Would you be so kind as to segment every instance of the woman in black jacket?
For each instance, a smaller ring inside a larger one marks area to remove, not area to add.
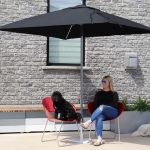
[[[98,90],[95,95],[94,102],[94,111],[92,115],[91,116],[90,120],[89,120],[82,124],[80,125],[84,128],[88,128],[88,127],[93,121],[97,121],[95,122],[96,134],[98,139],[97,140],[94,144],[95,146],[99,146],[99,145],[103,144],[102,136],[103,122],[106,118],[115,118],[118,114],[117,106],[119,98],[118,97],[118,93],[114,91],[113,86],[113,84],[111,76],[104,76],[102,80],[102,89]]]

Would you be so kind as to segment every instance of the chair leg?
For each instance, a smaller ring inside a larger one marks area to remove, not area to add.
[[[118,140],[120,143],[120,128],[119,117],[117,118],[118,126]]]
[[[58,133],[56,126],[56,122],[54,122],[54,126],[56,134],[57,144],[59,146]]]
[[[91,130],[92,124],[90,124],[90,128],[89,135],[89,141],[91,141]]]
[[[93,140],[91,139],[91,135],[92,127],[93,123],[91,123],[89,127],[90,127],[89,134],[89,141]],[[95,133],[95,139],[97,137],[96,133],[96,129],[94,133]]]
[[[79,138],[80,136],[80,131],[77,121],[76,124],[78,130]]]
[[[117,121],[117,125],[118,137],[118,142],[120,142],[120,129],[119,116],[118,118],[114,120],[116,124],[116,120]],[[116,133],[114,129],[114,139],[116,139]],[[110,122],[111,124],[111,119]]]
[[[115,128],[113,132],[114,136],[113,138],[116,139],[116,135]],[[111,122],[112,122],[110,119],[110,124],[111,126]],[[116,122],[116,118],[115,120],[112,121]]]
[[[44,129],[41,140],[41,142],[43,142],[44,134],[48,123],[48,119],[47,119]]]
[[[62,126],[63,126],[63,122],[62,120],[61,125],[59,130],[59,134],[60,134]]]
[[[55,124],[54,123],[55,128],[57,141],[57,145],[60,146],[59,139],[60,132],[63,125],[63,121],[62,120],[61,125],[59,131],[57,130],[56,126],[56,122],[54,122]]]

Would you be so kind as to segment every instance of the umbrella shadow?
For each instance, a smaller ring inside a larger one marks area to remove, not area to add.
[[[73,135],[71,131],[71,133],[69,132],[61,132],[58,139],[59,141],[59,147],[64,147],[76,145],[80,144],[82,143],[76,142],[77,141],[79,140],[79,137],[77,137],[76,133],[74,134]],[[54,137],[57,135],[55,133],[51,133],[49,134],[53,137],[49,138],[51,137],[44,138],[44,141],[43,139],[42,143],[51,142],[56,142],[57,144],[57,137]],[[78,139],[77,140],[75,142],[71,139],[74,138]]]
[[[49,142],[56,141],[56,139],[46,139],[42,141],[42,143]]]
[[[80,145],[81,144],[80,139],[78,134],[73,132],[61,132],[59,138],[59,147],[66,147],[76,145]]]
[[[121,142],[130,143],[142,145],[145,145],[150,146],[149,137],[135,136],[137,137],[135,137],[131,135],[127,135],[127,137],[125,134],[125,138],[122,139]],[[130,140],[129,141],[129,139],[130,139]]]
[[[141,145],[150,146],[149,137],[135,136],[130,135],[132,134],[121,134],[121,140],[122,141],[118,142],[118,136],[117,134],[116,138],[113,138],[112,133],[109,131],[103,131],[103,138],[106,144],[119,144],[128,143]],[[92,136],[93,139],[95,139],[95,133],[93,132],[91,136]]]
[[[67,147],[75,145],[78,145],[82,143],[70,141],[72,140],[69,138],[64,138],[60,140],[59,141],[59,147]]]

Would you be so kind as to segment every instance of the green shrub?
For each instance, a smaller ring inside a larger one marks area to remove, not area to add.
[[[150,101],[148,101],[148,100],[143,98],[143,99],[139,96],[137,100],[133,103],[128,103],[128,101],[126,97],[124,98],[123,98],[122,102],[123,102],[125,107],[125,111],[140,111],[141,112],[150,111]]]
[[[128,103],[128,101],[126,97],[125,98],[124,97],[122,101],[125,107],[125,111],[133,111],[134,109],[134,108],[133,104]]]
[[[150,111],[150,101],[146,100],[148,99],[142,99],[139,95],[139,97],[134,103],[134,110],[142,112],[146,111]]]

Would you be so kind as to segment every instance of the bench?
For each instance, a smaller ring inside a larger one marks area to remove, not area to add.
[[[39,132],[43,131],[46,120],[42,104],[38,104],[40,105],[0,105],[0,133],[4,133],[19,132]],[[69,125],[66,124],[63,129],[65,131],[72,130],[76,130],[76,126],[72,124],[73,125],[69,124]],[[89,118],[89,114],[87,112],[87,107],[85,103],[83,106],[84,114],[84,118],[85,120]],[[80,104],[75,104],[75,106],[78,112],[81,109]],[[108,124],[104,125],[105,130],[109,130],[110,126],[111,125]],[[47,131],[52,130],[53,132],[53,125],[50,124],[48,129],[47,130]]]
[[[0,105],[0,112],[39,112],[43,111],[43,106],[39,104],[40,105]],[[80,104],[75,104],[76,109],[79,110],[80,110],[81,106],[80,108]],[[87,109],[87,107],[84,103],[83,108],[83,109]]]
[[[40,105],[0,105],[0,133],[20,132],[36,132],[43,131],[46,119],[44,113],[42,104],[38,104]],[[76,110],[80,110],[80,104],[75,104],[75,107],[78,109]],[[87,109],[85,105],[84,105],[83,109],[85,110]],[[68,129],[72,126],[67,126],[66,129]]]

